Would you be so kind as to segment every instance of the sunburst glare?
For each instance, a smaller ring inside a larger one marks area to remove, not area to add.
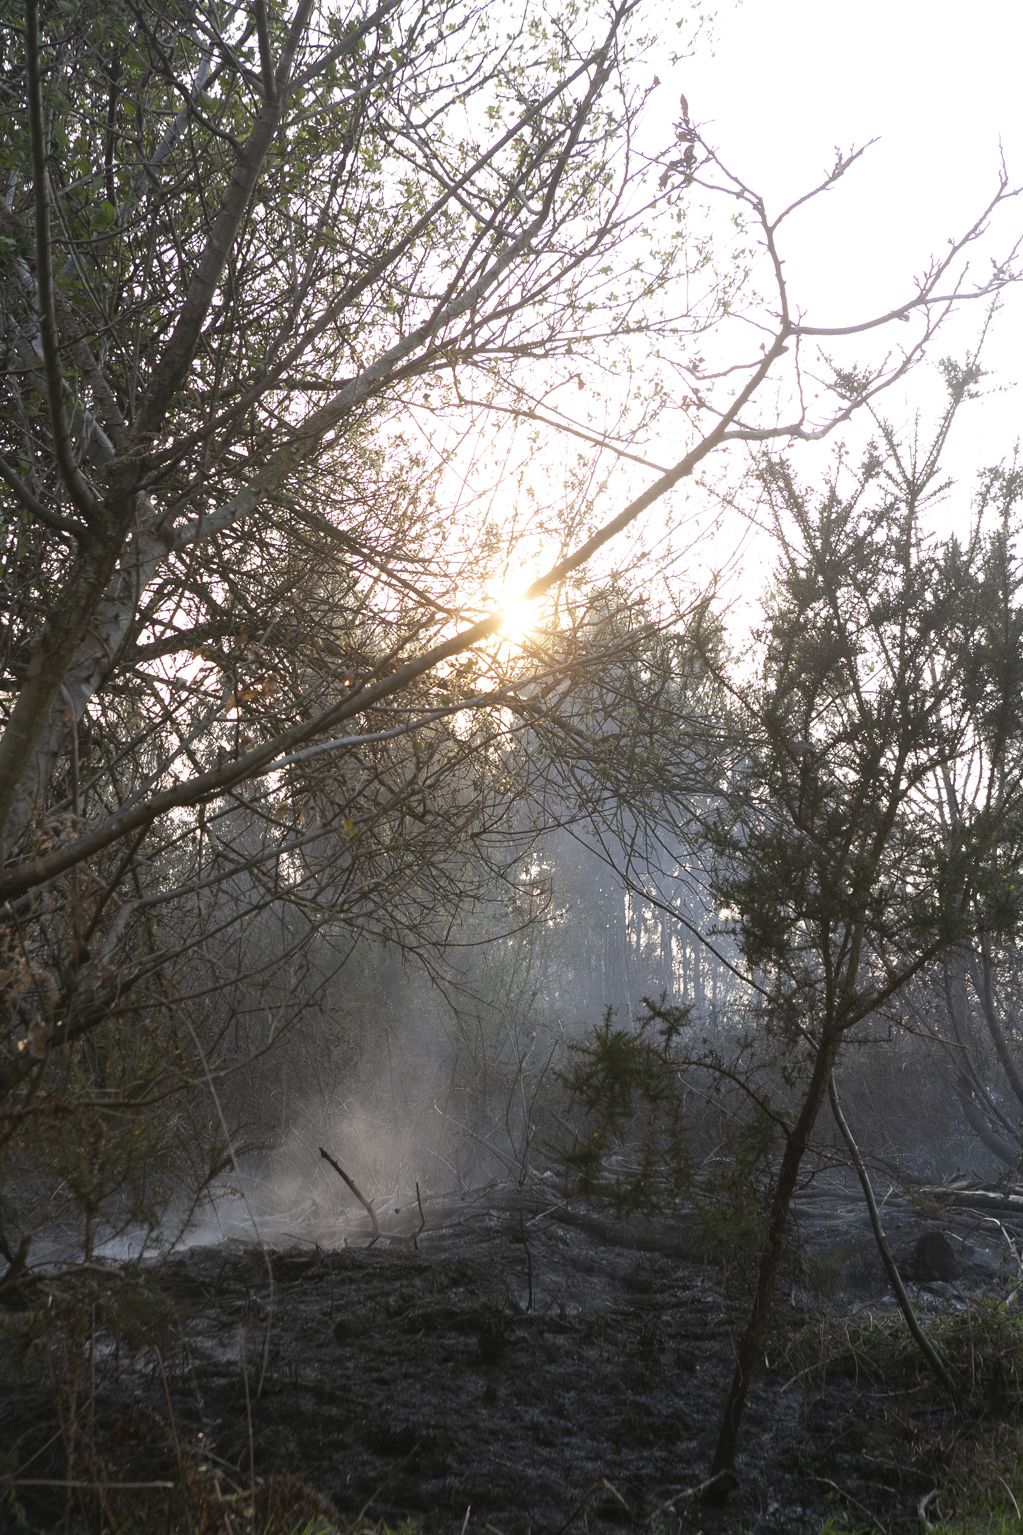
[[[500,633],[509,642],[523,644],[537,625],[540,612],[540,599],[527,597],[525,593],[528,588],[527,584],[522,582],[505,583],[492,593],[492,600],[500,618]]]

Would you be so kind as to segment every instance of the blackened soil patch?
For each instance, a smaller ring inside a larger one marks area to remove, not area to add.
[[[738,1486],[725,1505],[710,1508],[692,1495],[707,1475],[718,1417],[732,1369],[733,1339],[745,1313],[743,1264],[720,1268],[702,1254],[695,1222],[682,1219],[624,1225],[574,1208],[544,1189],[494,1191],[488,1201],[450,1211],[420,1234],[338,1249],[309,1245],[268,1253],[236,1243],[190,1250],[166,1260],[150,1278],[173,1303],[175,1320],[160,1346],[127,1354],[93,1348],[88,1394],[79,1398],[93,1438],[121,1436],[134,1475],[167,1473],[154,1424],[164,1424],[174,1446],[233,1487],[281,1473],[299,1477],[349,1519],[416,1520],[424,1535],[493,1530],[505,1535],[630,1529],[816,1535],[829,1515],[895,1532],[919,1529],[918,1505],[940,1476],[942,1454],[962,1426],[928,1385],[891,1386],[852,1366],[825,1371],[792,1345],[798,1334],[863,1306],[868,1279],[853,1265],[858,1294],[850,1294],[827,1264],[829,1252],[857,1246],[831,1212],[817,1266],[838,1291],[827,1299],[795,1276],[749,1408]],[[66,1476],[65,1438],[36,1373],[0,1391],[0,1428],[9,1474],[39,1481]],[[18,1497],[37,1530],[56,1522],[61,1506],[52,1490],[23,1487]]]

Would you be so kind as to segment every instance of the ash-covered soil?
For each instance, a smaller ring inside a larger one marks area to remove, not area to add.
[[[843,1188],[820,1192],[801,1203],[802,1252],[793,1258],[766,1363],[750,1399],[736,1487],[722,1505],[700,1499],[752,1275],[742,1261],[710,1262],[696,1217],[621,1222],[573,1206],[541,1179],[526,1188],[492,1189],[461,1202],[424,1206],[425,1229],[414,1206],[372,1247],[360,1235],[339,1248],[311,1241],[267,1251],[235,1241],[174,1254],[146,1276],[172,1303],[174,1321],[158,1347],[92,1353],[88,1391],[79,1384],[76,1413],[89,1412],[89,1440],[107,1445],[102,1472],[140,1481],[161,1474],[169,1444],[228,1489],[284,1472],[299,1477],[345,1517],[415,1523],[427,1535],[492,1530],[507,1535],[634,1529],[815,1535],[829,1515],[895,1532],[920,1529],[919,1506],[941,1477],[948,1448],[967,1429],[930,1384],[893,1387],[855,1366],[829,1372],[815,1365],[806,1341],[840,1317],[891,1308],[862,1207]],[[885,1213],[895,1246],[907,1260],[925,1233],[942,1232],[955,1258],[956,1276],[912,1287],[922,1311],[970,1306],[978,1294],[1011,1279],[1012,1239],[1001,1222],[972,1212],[922,1214],[903,1203]],[[0,1440],[31,1528],[44,1529],[54,1513],[54,1490],[25,1484],[68,1476],[61,1432],[42,1388],[28,1376],[0,1393]]]

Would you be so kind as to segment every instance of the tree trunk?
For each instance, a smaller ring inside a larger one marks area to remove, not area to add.
[[[772,1197],[767,1230],[761,1254],[756,1294],[748,1322],[740,1343],[731,1388],[726,1403],[712,1466],[712,1476],[731,1469],[735,1458],[741,1421],[757,1361],[762,1353],[773,1305],[790,1211],[800,1169],[814,1126],[827,1095],[838,1047],[839,1035],[833,1031],[822,1039],[802,1107],[788,1139]]]
[[[33,801],[45,786],[42,772],[33,770],[33,759],[53,714],[59,714],[62,704],[60,693],[84,633],[90,634],[90,623],[115,568],[120,543],[115,531],[104,538],[92,539],[76,561],[42,627],[9,719],[0,739],[0,849],[24,827]]]

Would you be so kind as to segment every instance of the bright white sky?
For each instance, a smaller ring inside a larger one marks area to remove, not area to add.
[[[795,217],[787,241],[789,280],[815,322],[841,324],[903,300],[929,256],[970,223],[995,188],[1002,144],[1011,181],[1023,185],[1023,5],[1017,0],[974,0],[968,5],[929,0],[722,0],[709,41],[698,41],[693,57],[666,76],[664,110],[670,120],[680,88],[686,92],[692,117],[735,170],[779,209],[808,188],[832,164],[835,149],[880,140],[837,188]],[[1022,370],[1023,294],[1010,297],[986,358],[1001,384],[1015,384]],[[998,456],[1012,448],[1020,406],[1019,394],[975,415],[1002,432]],[[1006,248],[1023,228],[1023,197],[1004,212],[989,249]],[[941,351],[966,347],[983,318],[977,305]]]
[[[995,189],[1003,151],[1011,183],[1023,185],[1023,0],[976,0],[966,6],[935,0],[723,0],[688,58],[672,69],[669,57],[692,35],[692,9],[665,5],[665,60],[651,60],[662,83],[646,110],[653,139],[669,142],[683,91],[693,120],[732,171],[765,196],[770,211],[777,212],[824,177],[836,152],[879,140],[836,188],[793,217],[782,245],[791,294],[810,323],[842,325],[882,312],[912,297],[914,277],[974,220]],[[965,533],[970,521],[972,481],[977,468],[1009,456],[1023,431],[1023,291],[1008,294],[984,355],[990,395],[961,416],[943,463],[964,487],[943,505],[935,526]],[[727,514],[715,539],[703,541],[690,567],[731,568],[733,595],[760,588],[766,549],[744,538],[741,518]],[[925,364],[904,384],[879,400],[879,409],[888,419],[908,429],[918,411],[925,422],[945,399],[933,368]],[[965,358],[984,321],[986,306],[979,301],[948,327],[931,356]],[[1023,231],[1022,196],[1002,212],[973,268],[982,280],[989,255],[1003,256]],[[794,449],[794,463],[805,479],[824,471],[836,444]],[[871,342],[857,343],[857,360],[869,361]]]
[[[1012,183],[1023,185],[1023,0],[975,0],[969,5],[923,0],[720,0],[689,58],[673,67],[670,58],[692,38],[698,8],[681,0],[646,0],[637,25],[648,29],[659,10],[665,50],[649,59],[662,84],[650,98],[643,121],[647,145],[670,145],[684,91],[691,117],[731,169],[764,195],[770,211],[779,211],[822,179],[834,162],[835,152],[879,140],[837,186],[794,216],[782,241],[791,296],[811,323],[843,325],[888,310],[913,296],[915,276],[971,224],[997,187],[1001,152]],[[1007,295],[984,355],[990,395],[961,416],[944,462],[964,487],[949,497],[937,526],[965,532],[970,522],[972,479],[977,468],[1010,456],[1023,424],[1023,291]],[[741,574],[731,590],[760,589],[767,550],[749,537],[740,516],[725,514],[716,537],[700,539],[693,551],[677,549],[679,569],[698,581],[723,566]],[[918,411],[926,421],[945,399],[933,367],[925,363],[905,384],[882,397],[877,406],[888,419],[909,429]],[[978,281],[987,274],[987,256],[1004,256],[1023,229],[1022,196],[1004,209],[975,260]],[[982,300],[947,327],[930,355],[965,358],[987,314]],[[836,443],[794,449],[794,463],[805,479],[824,472]],[[645,527],[615,543],[610,562],[628,564],[630,547],[649,546],[660,515],[655,512]],[[895,325],[884,343],[856,342],[856,360],[867,363],[877,348],[897,347],[908,337]],[[715,514],[706,499],[687,491],[682,500],[703,524]],[[670,463],[672,444],[654,444],[654,455]],[[621,487],[606,511],[618,510]],[[637,470],[635,490],[648,479]]]

